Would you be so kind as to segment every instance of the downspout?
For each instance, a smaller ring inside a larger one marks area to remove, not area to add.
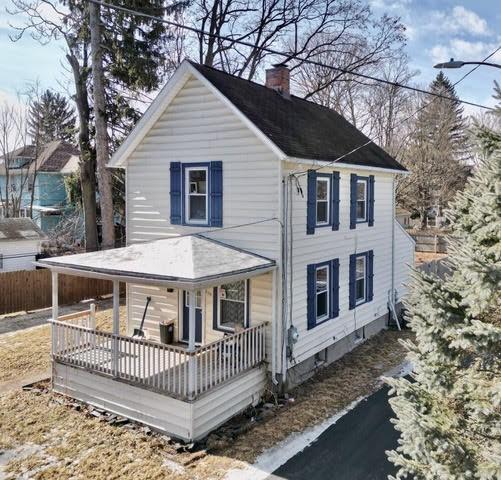
[[[394,306],[395,298],[395,237],[395,211],[396,213],[395,206],[395,174],[392,177],[392,214],[391,223],[392,227],[391,260],[392,258],[391,265],[391,291],[389,297],[392,305]]]

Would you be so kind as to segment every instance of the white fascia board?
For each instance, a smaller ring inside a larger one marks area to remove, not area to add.
[[[174,98],[187,81],[192,70],[191,65],[186,61],[183,62],[164,86],[145,112],[130,134],[126,138],[113,155],[107,166],[109,168],[125,168],[127,159],[137,147],[156,122],[161,116]]]
[[[277,157],[282,160],[286,159],[286,154],[273,142],[246,116],[225,96],[208,80],[196,69],[190,65],[193,75],[207,86],[211,92],[225,104],[268,148],[270,148]]]
[[[293,163],[308,165],[321,168],[325,167],[346,169],[351,170],[357,170],[374,171],[384,173],[405,175],[409,175],[411,173],[409,171],[405,171],[394,169],[351,164],[341,162],[337,162],[317,160],[306,159],[293,157],[288,157],[283,160]]]

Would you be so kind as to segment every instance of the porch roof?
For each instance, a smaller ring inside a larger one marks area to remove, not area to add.
[[[133,283],[152,284],[189,289],[201,288],[250,277],[261,274],[276,268],[275,261],[200,235],[188,235],[133,245],[126,247],[87,253],[42,259],[36,264],[61,273],[90,277],[103,278]]]

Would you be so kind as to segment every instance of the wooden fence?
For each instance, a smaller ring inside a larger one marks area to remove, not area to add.
[[[52,302],[51,295],[51,272],[45,268],[38,270],[28,270],[0,273],[0,314],[11,313],[21,311],[32,310],[50,307]],[[59,274],[59,305],[76,303],[86,299],[95,298],[112,293],[112,281],[102,280]]]
[[[447,241],[446,237],[442,234],[418,233],[409,232],[414,239],[416,243],[416,251],[421,252],[447,253]]]

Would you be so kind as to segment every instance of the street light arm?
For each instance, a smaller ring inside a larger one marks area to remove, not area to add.
[[[470,61],[466,62],[462,61],[455,61],[452,57],[449,62],[434,64],[434,68],[442,69],[445,68],[447,69],[460,68],[465,65],[484,65],[493,67],[497,68],[501,68],[501,65],[493,63],[482,61],[479,62],[475,61]]]

